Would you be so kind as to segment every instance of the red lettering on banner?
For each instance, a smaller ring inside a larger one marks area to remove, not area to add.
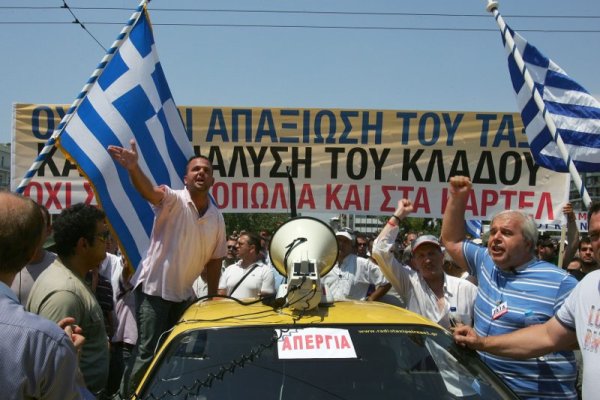
[[[409,199],[412,197],[411,192],[415,191],[414,190],[414,187],[403,186],[399,186],[398,185],[397,190],[401,192],[399,199],[405,199],[403,198]]]
[[[543,192],[539,193],[539,198],[536,198],[535,192],[529,191],[502,190],[497,191],[486,189],[481,191],[481,203],[480,214],[478,211],[478,202],[474,191],[471,191],[467,203],[467,210],[471,210],[473,217],[487,216],[491,207],[499,205],[501,209],[506,210],[514,208],[521,209],[529,209],[535,207],[535,211],[532,215],[534,219],[542,219],[545,215],[548,220],[554,220],[555,214],[553,207],[551,193],[547,192]],[[448,188],[442,189],[442,197],[441,212],[444,213],[446,208],[448,196]],[[518,199],[514,205],[513,198]]]
[[[498,201],[498,194],[496,191],[484,189],[483,191],[482,189],[482,200],[481,211],[482,215],[487,215],[487,213],[488,207],[496,205]]]
[[[321,348],[324,341],[324,339],[322,335],[315,335],[315,344],[317,349],[319,349]]]
[[[298,208],[301,208],[299,209],[305,208],[305,204],[308,206],[306,207],[313,210],[317,208],[316,207],[315,200],[312,191],[311,185],[309,184],[304,184],[301,191],[299,200],[298,201]]]
[[[391,212],[393,212],[396,208],[389,204],[392,199],[391,196],[389,192],[395,190],[395,186],[382,185],[381,189],[384,196],[381,207],[380,206],[380,211]]]
[[[422,187],[421,187],[417,189],[417,190],[413,204],[414,211],[418,211],[421,207],[426,213],[430,213],[430,207],[427,193],[426,188]]]
[[[511,209],[512,207],[512,198],[516,196],[518,191],[514,190],[503,190],[499,192],[501,193],[500,194],[505,197],[504,208],[505,209]]]
[[[57,209],[61,209],[61,205],[58,196],[62,182],[57,182],[53,187],[49,182],[45,182],[44,184],[47,190],[48,194],[48,198],[44,206],[48,209],[52,208],[52,205],[55,204]]]
[[[356,184],[353,184],[349,186],[344,205],[344,209],[348,210],[352,206],[354,206],[356,210],[361,210],[362,208],[361,204],[360,195],[358,191],[358,188]]]
[[[84,189],[85,189],[87,193],[87,197],[85,201],[86,204],[91,204],[91,203],[94,198],[94,193],[91,186],[88,182],[84,182]],[[70,200],[70,194],[69,196],[69,202]]]
[[[346,349],[351,349],[352,347],[347,337],[342,336],[315,334],[301,334],[290,337],[289,335],[282,338],[282,343],[281,350],[284,351],[310,350],[331,349],[337,350]]]
[[[468,195],[465,211],[471,211],[473,216],[479,215],[477,204],[477,200],[475,196],[475,191],[471,190]]]
[[[280,201],[280,207],[284,209],[288,209],[287,202],[287,201],[283,184],[279,183],[276,183],[274,188],[271,206],[272,209],[276,209],[277,205],[278,199],[282,199]]]
[[[528,208],[532,207],[534,204],[532,200],[530,198],[534,196],[535,194],[534,192],[528,191],[526,192],[519,192],[519,200],[518,207],[519,209]]]
[[[342,207],[341,203],[337,197],[338,193],[339,193],[343,186],[343,185],[340,184],[335,186],[335,187],[332,191],[332,186],[333,185],[330,184],[326,185],[326,209],[331,209],[332,207],[331,203],[334,202],[335,204],[335,209],[342,209]]]
[[[305,338],[305,347],[307,350],[311,350],[315,348],[314,345],[313,341],[314,337],[313,335],[306,335]]]
[[[340,348],[342,349],[347,348],[345,349],[350,349],[351,347],[346,337],[345,336],[341,336],[341,344]]]
[[[36,203],[41,204],[43,200],[43,189],[41,184],[37,182],[30,182],[24,191],[24,196],[33,199]],[[36,194],[36,198],[32,194],[32,189],[35,189]]]
[[[293,344],[294,349],[299,350],[297,349],[301,350],[303,349],[303,345],[302,336],[296,336],[293,338],[294,346]]]
[[[548,208],[547,209],[548,220],[554,220],[554,213],[550,193],[546,192],[542,192],[541,197],[538,203],[538,207],[535,214],[535,219],[540,219],[543,213],[544,207]]]

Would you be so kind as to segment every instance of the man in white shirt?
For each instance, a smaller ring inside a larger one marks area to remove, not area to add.
[[[136,190],[153,206],[155,217],[147,253],[131,280],[134,289],[136,304],[136,319],[138,323],[138,340],[135,361],[127,367],[122,384],[122,396],[128,396],[134,390],[151,361],[160,336],[174,325],[194,295],[192,285],[205,269],[207,274],[208,294],[216,293],[223,258],[226,253],[226,236],[223,216],[211,199],[209,191],[214,182],[213,169],[210,160],[203,156],[192,157],[187,164],[184,179],[185,189],[175,190],[165,185],[154,186],[139,166],[137,147],[132,139],[130,150],[117,146],[109,146],[108,151],[116,162],[126,169]],[[125,380],[131,370],[129,382]]]
[[[239,299],[257,297],[263,297],[269,295],[274,294],[275,288],[274,277],[269,266],[264,263],[261,243],[261,237],[253,233],[242,233],[238,239],[236,248],[239,259],[236,263],[227,267],[220,277],[218,294],[231,296]]]
[[[322,282],[326,287],[333,299],[337,301],[344,300],[364,300],[375,301],[384,295],[389,290],[390,285],[385,278],[376,264],[368,259],[358,257],[355,253],[355,244],[353,235],[346,231],[338,231],[336,235],[338,246],[338,255],[337,262],[329,273],[322,278]],[[374,285],[375,289],[372,293],[368,295],[368,290],[370,285]]]
[[[413,211],[412,203],[406,199],[400,199],[398,203],[397,209],[380,233],[373,246],[374,257],[394,287],[402,297],[408,309],[426,317],[449,329],[456,323],[465,323],[471,325],[473,318],[473,307],[477,292],[477,287],[470,282],[445,274],[443,268],[444,255],[439,240],[431,235],[422,235],[412,242],[411,248],[413,261],[416,271],[402,265],[394,256],[392,250],[394,243],[399,232],[398,222]]]

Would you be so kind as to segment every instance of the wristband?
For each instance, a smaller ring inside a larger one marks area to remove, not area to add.
[[[390,221],[392,220],[389,220],[388,219],[387,224],[394,227],[395,227],[399,226],[394,223]]]
[[[401,220],[400,217],[399,217],[394,214],[390,217],[394,219],[395,219],[399,224]]]

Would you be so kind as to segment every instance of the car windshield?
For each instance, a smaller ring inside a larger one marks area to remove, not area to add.
[[[437,328],[415,325],[364,325],[319,326],[293,328],[272,326],[209,329],[188,331],[173,339],[146,382],[142,391],[142,398],[229,399],[251,398],[270,399],[399,399],[496,399],[515,398],[481,362],[474,353],[457,348],[450,335]]]

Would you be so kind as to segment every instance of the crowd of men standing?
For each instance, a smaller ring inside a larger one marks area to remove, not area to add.
[[[135,142],[128,148],[109,146],[109,153],[129,174],[134,187],[154,207],[155,217],[149,251],[135,272],[117,252],[103,212],[96,207],[79,204],[63,210],[51,226],[47,210],[22,197],[0,192],[0,334],[12,337],[20,330],[18,368],[10,369],[4,357],[0,364],[0,386],[12,388],[10,398],[106,398],[115,394],[130,397],[150,362],[161,335],[175,324],[189,303],[198,299],[217,296],[240,298],[273,296],[284,279],[269,262],[268,253],[269,233],[244,231],[227,237],[223,216],[208,195],[214,180],[211,162],[203,156],[190,158],[184,176],[184,190],[152,185],[139,167]],[[591,376],[597,376],[600,294],[598,263],[600,256],[600,203],[590,207],[589,236],[581,238],[570,229],[570,248],[560,269],[547,241],[539,241],[535,222],[522,211],[510,210],[498,213],[491,221],[487,247],[467,239],[464,227],[465,206],[472,182],[466,177],[450,178],[450,195],[443,221],[441,237],[399,232],[400,221],[412,214],[412,201],[400,198],[397,208],[375,239],[346,229],[336,232],[339,259],[329,274],[323,277],[323,284],[334,300],[386,301],[423,315],[454,332],[457,343],[479,350],[482,359],[520,396],[530,399],[548,397],[574,399],[579,396],[576,385],[578,371],[584,371],[584,399],[599,389]],[[584,365],[577,366],[573,350],[578,340]],[[564,210],[571,224],[572,209]],[[596,310],[596,319],[583,320]],[[46,243],[52,229],[53,243]],[[33,372],[24,366],[33,363]]]

